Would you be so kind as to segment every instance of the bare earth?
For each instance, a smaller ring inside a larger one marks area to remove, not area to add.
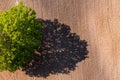
[[[0,80],[120,80],[120,32],[120,5],[120,0],[23,0],[24,4],[29,6],[33,8],[37,12],[37,16],[38,18],[49,19],[54,20],[52,19],[56,18],[60,21],[58,22],[64,23],[71,26],[72,32],[74,32],[81,36],[81,39],[84,39],[88,41],[89,58],[88,58],[83,61],[78,63],[76,69],[77,70],[72,71],[68,74],[65,74],[51,75],[45,79],[46,78],[38,77],[40,78],[34,77],[30,77],[23,72],[21,71],[16,71],[16,72],[12,74],[6,71],[4,72],[0,72]],[[12,6],[16,5],[18,3],[15,1],[21,1],[19,0],[0,0],[0,12],[8,9]]]

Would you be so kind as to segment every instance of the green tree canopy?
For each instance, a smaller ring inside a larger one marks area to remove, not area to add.
[[[42,36],[40,32],[41,27],[41,23],[36,20],[36,15],[35,11],[30,8],[25,6],[21,3],[17,6],[15,6],[8,10],[1,13],[0,14],[0,71],[6,70],[13,71],[14,71],[21,68],[25,63],[33,58],[34,49],[39,48],[37,47],[41,44],[40,43]]]

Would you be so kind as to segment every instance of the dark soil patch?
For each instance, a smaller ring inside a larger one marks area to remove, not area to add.
[[[28,64],[30,65],[26,65],[23,70],[29,75],[32,76],[43,77],[47,77],[51,74],[63,73],[66,74],[70,72],[71,70],[75,70],[76,66],[76,62],[77,63],[85,59],[86,58],[88,53],[87,48],[87,42],[84,40],[80,40],[79,36],[75,33],[72,33],[70,32],[71,30],[69,26],[64,24],[59,23],[57,19],[53,20],[55,21],[39,19],[37,20],[42,21],[43,25],[42,32],[43,36],[44,36],[41,44],[38,50],[38,53],[36,50],[36,54],[34,60],[33,60]]]

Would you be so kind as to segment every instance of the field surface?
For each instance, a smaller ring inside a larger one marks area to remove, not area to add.
[[[64,74],[60,73],[56,75],[51,75],[46,78],[40,77],[39,78],[35,77],[30,77],[23,72],[21,71],[17,71],[14,73],[10,73],[6,71],[2,72],[0,72],[0,80],[120,80],[120,31],[120,0],[23,0],[23,3],[28,6],[29,6],[35,10],[37,14],[37,18],[40,18],[54,20],[54,18],[58,18],[59,22],[64,23],[71,26],[71,30],[81,36],[80,37],[80,38],[86,40],[88,43],[89,58],[86,59],[78,63],[77,62],[77,66],[74,71],[72,71],[68,74]],[[0,0],[0,12],[4,11],[15,5],[20,1],[18,0]]]

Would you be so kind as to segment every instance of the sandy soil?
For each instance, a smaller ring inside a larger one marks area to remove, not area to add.
[[[120,18],[119,20],[120,14],[120,0],[30,0],[23,0],[24,3],[29,6],[36,10],[38,19],[39,18],[48,19],[54,20],[52,19],[56,18],[62,23],[63,23],[67,24],[71,26],[72,32],[74,32],[81,36],[81,39],[84,39],[88,41],[89,58],[77,64],[76,70],[72,71],[68,74],[65,74],[51,75],[45,79],[46,78],[38,77],[40,78],[34,77],[30,77],[23,72],[17,70],[14,74],[10,74],[10,73],[6,71],[0,73],[0,80],[120,80],[120,50],[120,34],[119,28],[120,24]],[[18,0],[0,0],[0,11],[3,11],[9,8],[14,5],[16,5],[16,1],[20,1]]]

